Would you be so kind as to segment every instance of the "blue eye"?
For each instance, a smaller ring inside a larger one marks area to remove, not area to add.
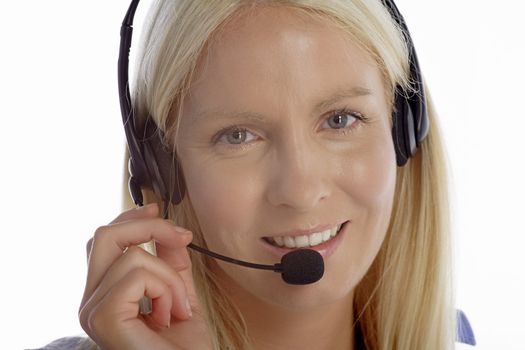
[[[219,138],[218,136],[217,142],[226,144],[231,145],[241,145],[247,142],[251,141],[256,138],[252,136],[251,138],[248,136],[253,135],[247,129],[236,127],[229,129],[225,130],[219,133]]]
[[[328,122],[331,127],[336,129],[343,128],[345,127],[347,123],[349,118],[348,115],[344,114],[335,114],[337,115],[331,116],[328,120]]]
[[[343,110],[339,110],[341,111],[336,111],[331,113],[327,119],[326,123],[324,125],[328,124],[330,128],[338,130],[339,129],[352,129],[357,125],[356,120],[364,121],[367,119],[360,114],[356,112],[349,111]]]

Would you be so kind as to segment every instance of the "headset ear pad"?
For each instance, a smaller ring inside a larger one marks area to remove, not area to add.
[[[180,203],[184,197],[186,187],[182,170],[175,154],[168,149],[162,141],[163,137],[162,131],[158,129],[154,122],[149,122],[146,126],[148,136],[145,141],[144,150],[148,153],[145,157],[148,164],[148,169],[150,169],[150,174],[153,179],[152,184],[153,189],[158,192],[164,202],[170,202],[176,205]]]
[[[159,168],[161,176],[164,181],[169,198],[165,199],[176,205],[180,203],[184,197],[186,186],[182,169],[175,153],[169,151],[163,144],[159,145],[162,149],[158,151]]]
[[[409,158],[415,154],[417,150],[415,133],[414,132],[414,123],[412,110],[407,100],[398,93],[396,93],[395,108],[393,112],[393,124],[392,133],[396,154],[396,161],[398,166],[404,166],[407,162]]]

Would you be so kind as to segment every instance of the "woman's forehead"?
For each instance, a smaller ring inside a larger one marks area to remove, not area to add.
[[[190,98],[202,107],[217,108],[229,103],[239,103],[239,96],[248,104],[262,100],[268,100],[285,103],[292,100],[318,100],[320,95],[339,94],[352,90],[380,96],[384,95],[382,78],[376,63],[351,37],[336,26],[331,20],[320,17],[312,17],[296,9],[285,7],[273,6],[260,8],[243,15],[238,15],[216,33],[199,61],[195,77],[190,87]]]

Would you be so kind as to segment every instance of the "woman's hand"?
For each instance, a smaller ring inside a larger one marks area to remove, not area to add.
[[[88,243],[88,272],[85,290],[79,312],[80,323],[88,335],[103,349],[209,349],[211,344],[207,325],[203,318],[193,282],[191,262],[186,247],[192,240],[192,233],[158,217],[158,206],[153,204],[124,212],[108,225],[97,229],[94,236]],[[145,295],[152,299],[153,310],[151,315],[139,315],[139,300]],[[150,241],[156,240],[158,257],[153,256],[135,245]]]

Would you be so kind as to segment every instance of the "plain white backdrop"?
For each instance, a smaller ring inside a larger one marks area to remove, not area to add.
[[[80,334],[77,312],[85,280],[85,244],[97,227],[108,222],[120,212],[124,143],[118,100],[116,73],[120,23],[129,4],[128,0],[54,1],[0,1],[0,128],[1,184],[0,231],[2,246],[0,260],[1,288],[0,349],[38,348],[59,337]],[[525,74],[524,6],[521,0],[486,1],[480,0],[396,0],[409,26],[426,80],[438,109],[449,155],[456,256],[457,306],[465,311],[475,331],[479,349],[524,349],[525,268],[525,184]],[[150,1],[142,1],[137,11],[136,40]]]

